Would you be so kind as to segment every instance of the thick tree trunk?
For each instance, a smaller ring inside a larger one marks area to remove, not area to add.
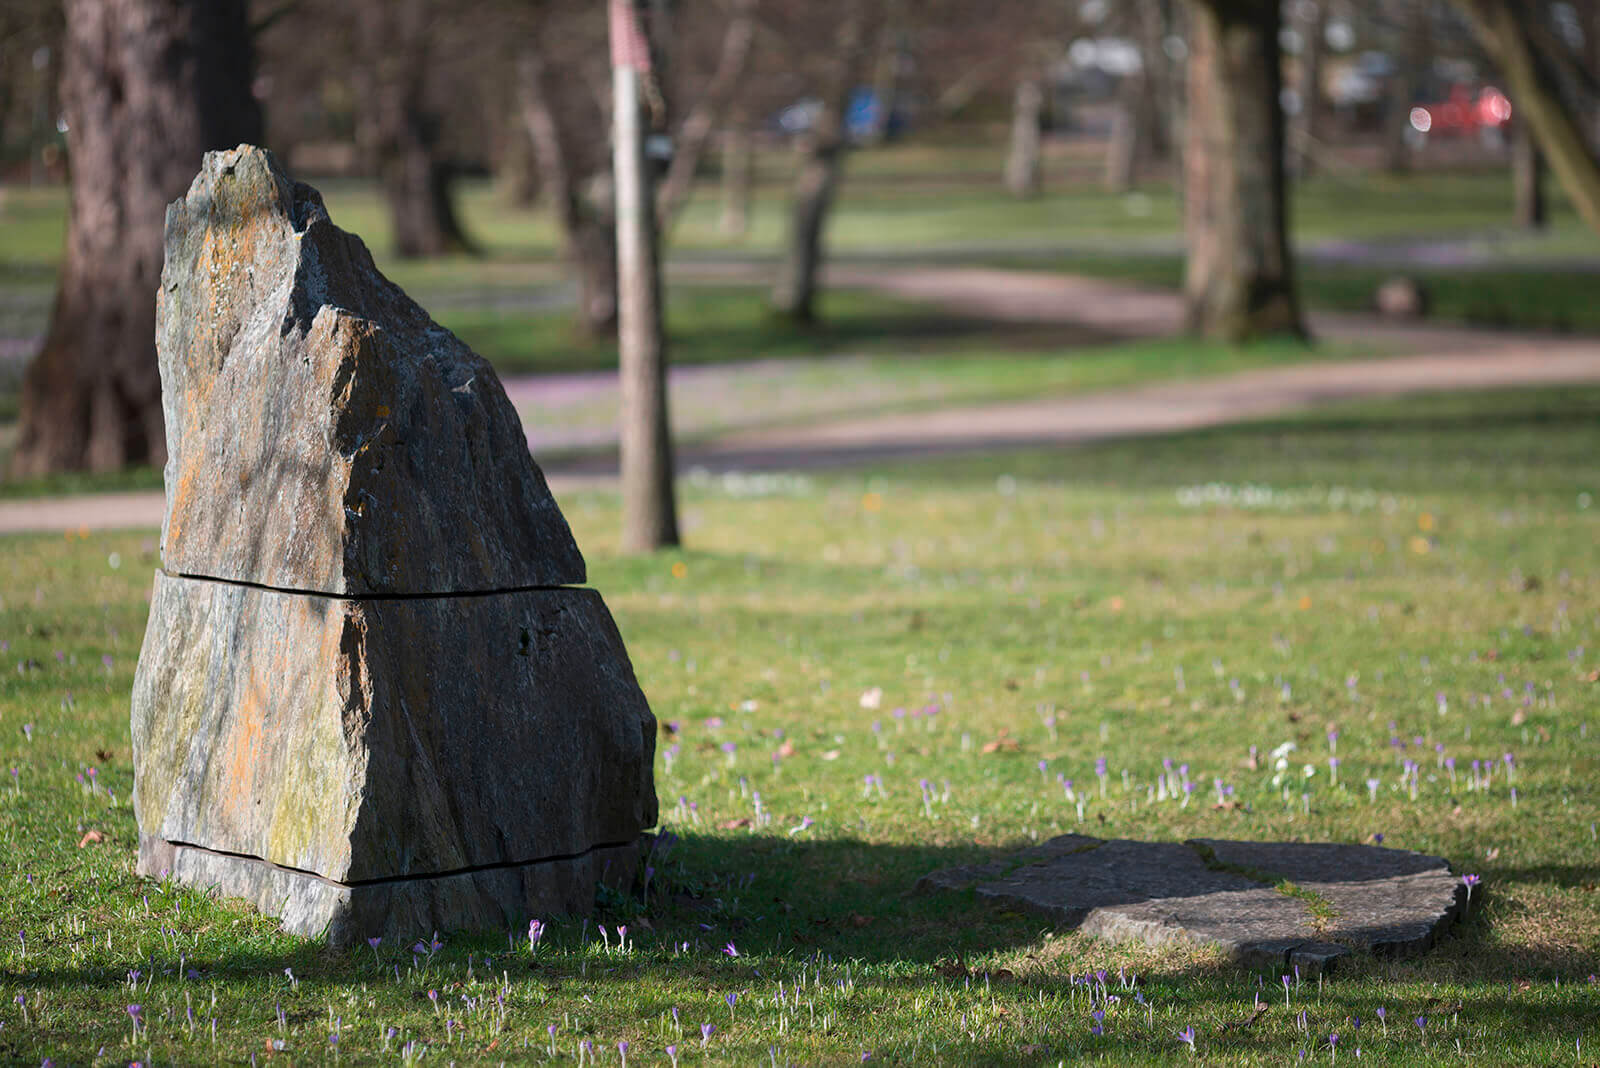
[[[1299,110],[1295,117],[1293,145],[1295,174],[1303,177],[1311,173],[1322,130],[1322,107],[1321,74],[1325,32],[1323,3],[1319,0],[1297,0],[1295,7],[1295,23],[1301,42],[1297,86]]]
[[[534,158],[532,145],[520,118],[513,117],[500,134],[494,177],[498,199],[510,207],[524,210],[533,208],[538,202],[540,190],[538,169]]]
[[[1015,86],[1010,142],[1004,176],[1005,186],[1013,196],[1026,198],[1037,195],[1041,186],[1041,127],[1044,98],[1043,89],[1037,77],[1030,75],[1025,77]]]
[[[383,142],[379,157],[379,175],[393,229],[395,252],[402,257],[429,257],[474,250],[456,215],[450,193],[450,173],[448,164],[440,158],[425,116],[408,111],[404,125],[392,129]]]
[[[1529,229],[1542,229],[1546,224],[1546,207],[1543,189],[1544,161],[1527,123],[1518,120],[1514,125],[1512,140],[1512,162],[1515,222],[1518,226]]]
[[[252,55],[245,0],[68,0],[61,91],[68,127],[71,200],[65,255],[49,334],[24,379],[20,433],[10,470],[23,477],[70,469],[110,470],[134,464],[164,462],[166,448],[155,347],[155,298],[162,262],[165,207],[188,187],[206,150],[260,140],[260,112],[250,92]]]
[[[822,257],[822,235],[842,171],[848,145],[845,124],[845,110],[864,63],[865,3],[854,3],[839,29],[832,79],[813,129],[804,136],[799,147],[801,161],[794,188],[787,248],[771,295],[774,315],[799,323],[815,322],[817,283]]]
[[[1305,334],[1293,282],[1287,235],[1283,116],[1280,106],[1279,6],[1276,0],[1191,0],[1189,137],[1185,160],[1186,310],[1189,328],[1201,335],[1235,341],[1270,334]]]
[[[402,257],[423,257],[475,250],[456,216],[450,193],[451,172],[440,145],[441,121],[427,103],[427,76],[432,66],[429,51],[433,11],[427,0],[362,0],[356,9],[366,67],[360,73],[366,100],[362,122],[365,146],[374,159],[393,228],[394,251]]]
[[[687,200],[702,158],[717,122],[743,81],[754,39],[756,0],[733,0],[717,66],[707,87],[683,121],[675,138],[673,157],[666,174],[657,186],[655,215],[662,232],[669,231]]]
[[[1600,233],[1600,163],[1588,143],[1577,115],[1569,108],[1562,97],[1553,70],[1530,38],[1525,19],[1530,17],[1522,5],[1505,0],[1453,0],[1466,17],[1479,42],[1501,72],[1519,118],[1528,124],[1541,152],[1581,217],[1593,229]]]
[[[721,205],[719,230],[725,237],[743,237],[747,231],[753,159],[750,133],[745,116],[740,115],[730,121],[723,133],[722,146]]]
[[[615,335],[617,324],[616,239],[612,185],[607,175],[594,175],[586,181],[576,174],[575,155],[561,129],[551,101],[548,71],[536,48],[523,48],[517,59],[517,90],[519,109],[533,147],[541,185],[562,234],[564,253],[577,275],[579,291],[577,325],[581,333],[592,340]]]
[[[586,208],[569,237],[569,258],[576,270],[578,285],[578,306],[577,329],[582,336],[592,341],[613,337],[617,334],[619,301],[618,288],[616,228],[613,217]]]

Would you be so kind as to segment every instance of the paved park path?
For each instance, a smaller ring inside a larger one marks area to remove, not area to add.
[[[1393,324],[1357,314],[1313,315],[1312,331],[1329,340],[1379,345],[1404,354],[1370,361],[1330,361],[1254,370],[1218,377],[1006,402],[879,414],[727,433],[679,448],[680,471],[701,467],[713,471],[819,469],[891,457],[1087,442],[1216,426],[1347,400],[1432,391],[1600,383],[1600,338],[1502,332],[1434,324]],[[1170,292],[1089,278],[981,268],[886,267],[852,264],[830,270],[827,284],[869,289],[996,321],[1077,324],[1114,337],[1171,335],[1180,325],[1180,300]],[[0,502],[0,533],[160,526],[164,500],[159,490]],[[594,403],[613,387],[612,375],[581,374],[507,378],[507,391],[519,406]],[[557,493],[614,479],[615,457],[598,453],[543,464]],[[768,374],[779,361],[673,369],[674,380],[709,390]],[[713,264],[698,264],[684,273],[711,281],[725,269]],[[536,426],[529,427],[536,453],[543,444]],[[726,273],[749,272],[746,265],[728,265]]]

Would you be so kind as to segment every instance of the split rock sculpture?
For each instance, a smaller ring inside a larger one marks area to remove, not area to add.
[[[162,555],[131,705],[141,871],[247,898],[297,934],[325,934],[335,943],[376,936],[408,938],[451,929],[507,929],[537,915],[588,911],[597,881],[631,881],[643,832],[655,824],[654,722],[606,605],[585,582],[585,563],[529,449],[519,420],[491,367],[380,274],[360,239],[334,227],[317,191],[287,177],[265,150],[243,146],[209,154],[188,193],[168,209],[157,335],[168,448]]]

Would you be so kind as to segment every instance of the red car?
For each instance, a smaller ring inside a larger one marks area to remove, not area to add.
[[[1409,116],[1411,127],[1420,134],[1455,136],[1477,134],[1487,130],[1502,130],[1510,120],[1513,106],[1507,96],[1496,87],[1483,87],[1475,92],[1466,86],[1457,84],[1451,88],[1448,98],[1441,102],[1417,105],[1411,109]]]

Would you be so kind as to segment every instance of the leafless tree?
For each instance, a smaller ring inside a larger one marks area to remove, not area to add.
[[[28,476],[70,469],[105,470],[165,460],[166,446],[155,347],[155,294],[161,268],[165,207],[190,184],[205,150],[260,140],[260,112],[251,93],[252,47],[245,0],[68,0],[60,96],[67,124],[71,203],[65,251],[49,333],[24,378],[19,438],[10,464],[14,474]]]

